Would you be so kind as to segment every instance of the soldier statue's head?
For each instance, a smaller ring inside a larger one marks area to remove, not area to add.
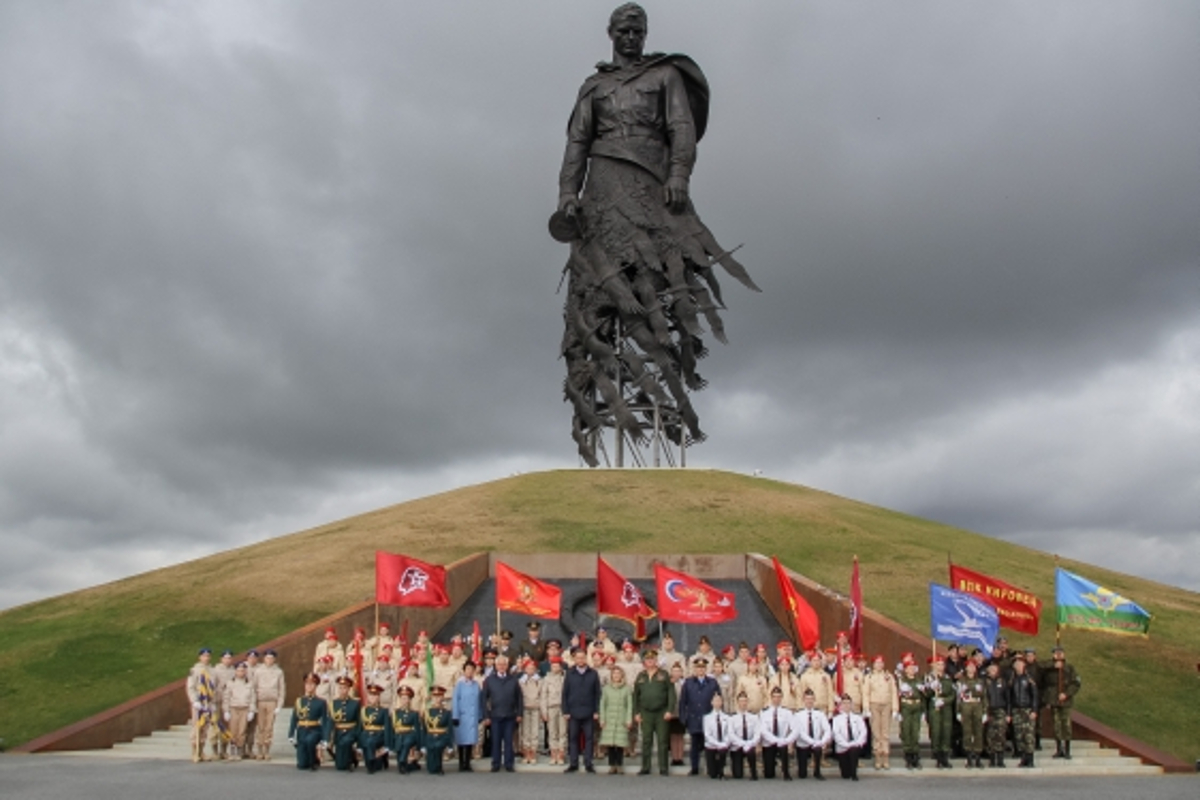
[[[635,3],[627,3],[620,6],[611,13],[608,29],[608,34],[613,43],[614,57],[619,56],[630,59],[637,59],[642,55],[648,29],[648,21],[646,13],[642,7]]]

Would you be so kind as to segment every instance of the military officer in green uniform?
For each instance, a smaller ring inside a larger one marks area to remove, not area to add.
[[[388,751],[396,756],[399,774],[405,775],[419,767],[410,761],[410,754],[419,750],[421,729],[421,714],[412,708],[414,690],[406,685],[399,689],[395,707],[391,712],[389,725],[386,733]]]
[[[915,660],[910,659],[904,661],[903,673],[898,680],[898,689],[900,712],[900,733],[905,762],[908,769],[921,769],[919,746],[921,720],[925,709],[925,696],[923,688],[918,679],[919,668]]]
[[[956,711],[955,707],[956,691],[954,682],[944,671],[944,658],[939,655],[931,658],[931,669],[926,678],[924,689],[927,700],[927,718],[932,754],[939,769],[951,769],[949,758],[952,745],[953,724]]]
[[[435,685],[431,690],[431,705],[424,715],[421,736],[421,749],[425,754],[428,774],[444,775],[443,760],[445,750],[453,744],[451,711],[443,707],[445,688]]]
[[[1009,703],[1013,733],[1014,752],[1021,756],[1019,766],[1030,768],[1034,766],[1034,750],[1035,746],[1034,727],[1037,723],[1039,703],[1037,685],[1025,671],[1025,661],[1023,655],[1016,655],[1013,660],[1013,673],[1009,686]]]
[[[986,674],[983,680],[985,713],[983,719],[985,726],[987,746],[991,767],[1005,768],[1004,760],[1007,729],[1010,718],[1008,687],[1006,680],[1002,677],[1000,663],[991,660],[986,667]]]
[[[296,748],[297,769],[317,770],[321,766],[317,748],[325,746],[326,727],[329,720],[328,705],[324,699],[316,696],[316,690],[320,683],[320,677],[314,673],[310,673],[304,677],[304,695],[296,699],[290,724],[288,737],[291,744]]]
[[[390,726],[390,714],[380,704],[382,688],[373,684],[367,687],[367,705],[362,708],[360,716],[360,727],[358,745],[361,750],[368,775],[387,768],[387,732]]]
[[[636,677],[633,689],[633,720],[640,728],[642,748],[642,765],[639,775],[650,775],[653,750],[657,748],[659,772],[663,775],[669,775],[668,722],[672,717],[677,704],[676,688],[666,671],[660,668],[656,650],[648,649],[642,654],[644,668]]]
[[[354,683],[350,677],[342,676],[337,679],[337,695],[331,703],[330,719],[327,728],[327,740],[333,755],[336,768],[340,771],[351,770],[357,766],[356,747],[359,729],[360,702],[348,695]]]
[[[963,671],[956,682],[957,698],[957,718],[962,727],[963,750],[966,754],[966,767],[983,768],[980,755],[983,748],[983,723],[986,701],[983,678],[978,675],[976,662],[969,660],[965,664]]]
[[[1071,709],[1073,705],[1073,699],[1081,687],[1081,681],[1072,665],[1066,662],[1064,649],[1057,645],[1052,652],[1052,665],[1042,670],[1040,686],[1042,702],[1052,710],[1056,751],[1054,758],[1071,759]]]

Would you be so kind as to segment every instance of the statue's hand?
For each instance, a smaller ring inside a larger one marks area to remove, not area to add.
[[[670,177],[664,188],[664,203],[669,207],[672,212],[677,213],[682,212],[686,208],[688,200],[688,183],[687,179],[679,177]]]
[[[569,217],[574,217],[579,213],[580,205],[577,196],[566,194],[559,197],[558,210],[565,213]]]

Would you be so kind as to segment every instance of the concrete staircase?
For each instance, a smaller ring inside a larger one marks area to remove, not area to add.
[[[1102,747],[1096,742],[1080,740],[1072,742],[1072,760],[1053,759],[1053,741],[1047,743],[1047,749],[1036,754],[1035,768],[1016,768],[1016,759],[1009,759],[1006,769],[966,769],[962,759],[952,759],[953,770],[938,770],[929,756],[928,741],[922,741],[922,771],[905,770],[899,739],[894,737],[891,748],[891,771],[874,771],[869,760],[860,763],[860,776],[864,778],[891,777],[908,779],[927,778],[958,778],[992,777],[1002,774],[1006,777],[1039,776],[1131,776],[1164,774],[1161,767],[1143,764],[1139,759],[1123,756],[1117,750]],[[74,751],[75,755],[100,758],[168,760],[190,762],[190,731],[187,725],[178,725],[126,743],[117,744],[110,750]],[[270,762],[247,760],[240,762],[254,768],[261,766],[294,766],[294,750],[286,739],[292,711],[286,709],[277,716]],[[515,765],[518,772],[551,774],[561,772],[562,767],[549,765],[547,756],[541,756],[537,765]],[[634,773],[640,767],[640,756],[626,760],[626,773]],[[828,778],[836,779],[838,775],[836,763],[822,769]],[[487,771],[487,761],[474,761],[476,771]],[[672,775],[687,775],[687,767],[672,767]],[[596,759],[596,769],[601,772],[608,770],[602,759]],[[447,771],[456,770],[456,758],[447,760]]]

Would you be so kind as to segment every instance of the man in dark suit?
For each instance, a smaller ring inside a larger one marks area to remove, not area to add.
[[[599,674],[587,665],[587,652],[582,648],[577,647],[572,650],[574,665],[565,675],[562,694],[562,707],[564,715],[568,718],[568,742],[569,764],[565,773],[577,772],[579,768],[580,742],[582,737],[584,764],[587,772],[593,773],[594,731],[593,723],[598,717],[601,689]]]
[[[698,775],[701,755],[704,751],[704,736],[703,721],[705,716],[712,711],[712,697],[720,691],[716,679],[707,676],[707,660],[701,657],[692,660],[694,675],[684,681],[679,698],[680,719],[690,735],[691,742],[690,755],[691,767],[689,775]]]
[[[514,735],[516,726],[520,723],[523,706],[522,692],[518,677],[509,670],[509,658],[501,654],[496,659],[494,672],[485,679],[483,686],[483,698],[486,716],[485,723],[492,731],[492,772],[499,772],[503,758],[503,766],[506,772],[514,772]]]

